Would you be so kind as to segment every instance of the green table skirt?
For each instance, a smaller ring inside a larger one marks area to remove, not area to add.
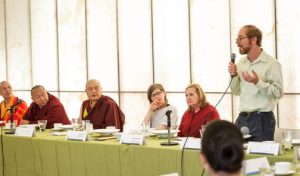
[[[100,141],[90,140],[85,142],[79,141],[71,141],[65,140],[65,136],[52,136],[49,131],[41,132],[37,132],[35,137],[29,138],[3,134],[0,148],[2,149],[0,161],[0,176],[3,176],[3,168],[5,176],[156,176],[176,172],[182,175],[181,172],[183,170],[184,176],[196,176],[200,175],[203,169],[199,157],[199,150],[185,150],[182,159],[182,150],[177,146],[161,146],[160,143],[167,140],[163,139],[159,139],[155,137],[147,138],[147,144],[142,146],[134,145],[121,144],[115,139],[104,141]],[[277,161],[292,161],[292,152],[277,156],[267,156],[271,164]],[[246,158],[262,157],[263,155],[252,155],[246,155]],[[183,162],[183,167],[181,170],[181,159]],[[92,139],[100,136],[91,136]]]

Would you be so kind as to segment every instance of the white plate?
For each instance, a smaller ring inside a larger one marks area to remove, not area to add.
[[[275,171],[275,175],[290,175],[295,173],[295,171],[294,170],[290,170],[290,171],[282,173],[283,172],[279,173]]]
[[[61,131],[65,129],[62,128],[52,128],[51,131]]]
[[[67,132],[52,132],[51,134],[55,136],[63,136],[67,135]]]
[[[151,133],[158,134],[159,135],[168,134],[168,130],[152,130]],[[170,133],[173,134],[180,132],[180,130],[170,130]]]
[[[23,124],[25,125],[20,125],[20,127],[39,127],[39,125],[37,124]]]
[[[244,135],[243,137],[244,139],[248,139],[248,138],[252,137],[252,136],[248,134],[249,135]]]
[[[160,138],[167,138],[168,136],[168,130],[155,130],[151,131],[151,133],[159,135]],[[172,137],[179,132],[181,131],[179,130],[170,130],[171,137]]]
[[[116,133],[120,131],[120,129],[96,129],[92,131],[95,133],[99,133],[103,136],[108,136],[114,134],[112,133]]]
[[[300,139],[292,139],[292,144],[296,145],[294,144],[300,144]]]

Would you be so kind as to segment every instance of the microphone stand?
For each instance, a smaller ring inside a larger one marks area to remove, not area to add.
[[[166,113],[167,117],[168,134],[168,142],[162,142],[161,145],[164,146],[169,146],[178,145],[178,143],[176,142],[171,142],[171,136],[170,132],[171,124],[171,120],[170,115],[172,111],[170,110],[169,109]]]
[[[15,134],[15,127],[13,117],[13,109],[15,108],[11,108],[9,109],[10,113],[10,131],[4,133],[7,134]]]

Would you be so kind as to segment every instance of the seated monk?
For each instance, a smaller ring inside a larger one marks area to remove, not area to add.
[[[98,80],[93,79],[88,81],[87,80],[85,91],[89,99],[84,101],[82,104],[81,108],[81,112],[80,116],[82,120],[90,120],[90,121],[93,125],[93,129],[105,128],[108,126],[116,126],[114,127],[123,131],[123,127],[125,120],[125,116],[119,107],[113,99],[107,96],[103,95],[102,94],[102,89],[100,84]]]
[[[0,83],[0,94],[3,98],[4,99],[0,104],[0,113],[1,121],[9,122],[11,117],[11,111],[13,120],[17,120],[17,125],[20,125],[21,120],[26,112],[28,107],[27,106],[26,102],[13,95],[12,87],[8,81],[3,81],[1,82]]]
[[[44,87],[40,85],[35,85],[31,90],[31,97],[33,102],[31,104],[26,114],[25,114],[21,123],[24,124],[32,124],[37,123],[38,120],[47,120],[47,124],[46,129],[53,128],[55,122],[56,123],[70,124],[70,122],[66,113],[64,107],[58,98],[52,95],[46,91]]]

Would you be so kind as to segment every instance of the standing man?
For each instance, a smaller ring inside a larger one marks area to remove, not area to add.
[[[54,123],[57,123],[70,124],[70,122],[63,106],[59,99],[47,92],[45,88],[44,87],[40,85],[35,85],[31,90],[31,97],[33,102],[31,104],[27,112],[24,116],[22,122],[22,124],[28,124],[37,123],[37,120],[47,120],[47,124],[46,128],[49,129],[49,128],[53,128]]]
[[[105,128],[108,126],[116,126],[114,127],[123,131],[123,127],[125,120],[125,116],[119,107],[113,99],[109,97],[102,94],[102,88],[99,81],[94,79],[90,79],[92,80],[87,81],[85,91],[89,99],[84,101],[82,104],[80,117],[84,120],[90,120],[93,125],[94,129]]]
[[[232,75],[232,79],[231,90],[233,94],[240,96],[239,105],[239,110],[240,112],[236,124],[240,128],[245,126],[249,128],[250,134],[252,136],[251,140],[258,141],[274,140],[275,123],[276,123],[273,111],[278,101],[283,95],[283,81],[281,65],[276,59],[269,55],[261,48],[262,37],[262,33],[255,25],[245,25],[240,30],[236,39],[236,43],[239,48],[239,53],[245,56],[240,59],[237,65],[230,62],[228,68],[229,73]]]
[[[4,100],[0,103],[0,107],[1,121],[6,121],[6,122],[10,121],[11,111],[13,114],[13,120],[17,120],[18,124],[16,125],[19,125],[22,119],[28,108],[26,102],[14,96],[12,92],[12,88],[9,82],[7,81],[4,81],[0,82],[0,94],[3,98]]]

